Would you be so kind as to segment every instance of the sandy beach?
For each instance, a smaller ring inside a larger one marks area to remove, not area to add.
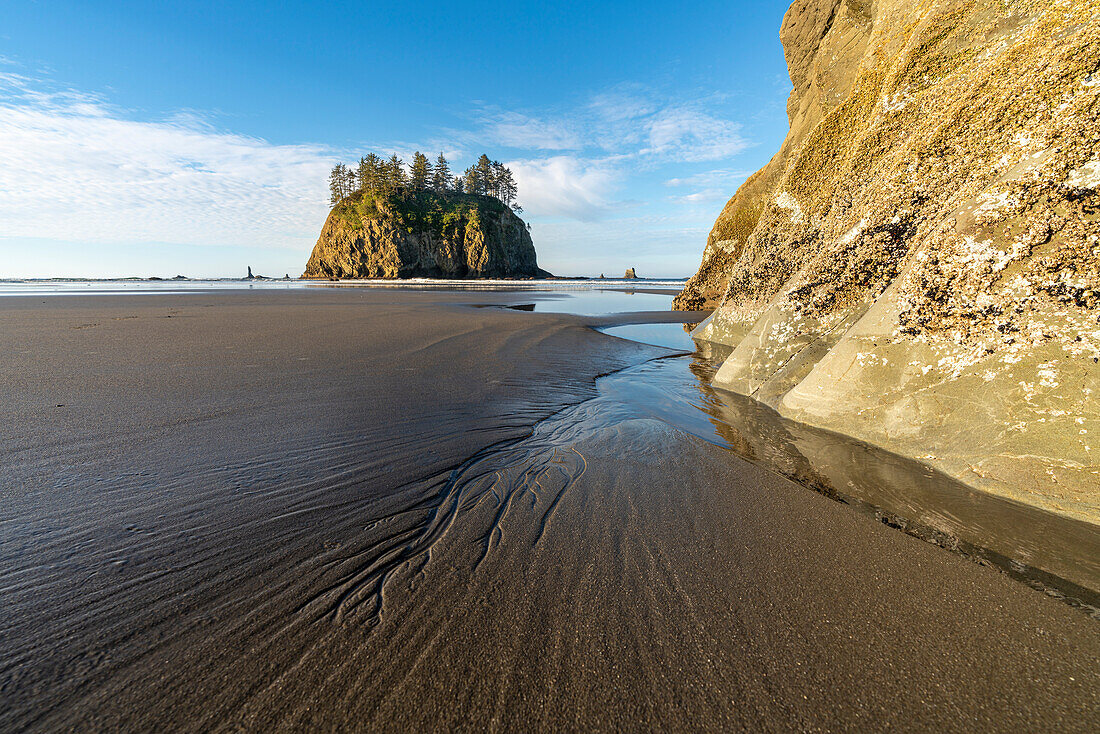
[[[1100,623],[1083,613],[1009,577],[914,538],[655,419],[609,416],[600,431],[584,430],[599,377],[672,352],[596,333],[589,325],[687,318],[671,313],[613,319],[470,306],[529,302],[524,294],[336,288],[134,296],[7,297],[0,304],[0,695],[0,727],[6,731],[200,729],[727,730],[886,729],[1091,731],[1100,716]]]

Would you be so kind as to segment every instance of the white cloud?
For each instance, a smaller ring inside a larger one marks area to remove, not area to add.
[[[485,118],[483,122],[486,134],[500,145],[515,148],[541,150],[568,150],[582,147],[579,137],[567,122],[542,120],[515,112],[501,112],[494,116]]]
[[[617,183],[662,166],[728,159],[748,147],[738,124],[710,113],[707,107],[719,104],[713,97],[684,100],[663,99],[637,85],[620,85],[589,98],[585,104],[565,113],[546,112],[539,114],[482,108],[473,131],[451,131],[468,148],[504,146],[532,152],[556,151],[547,158],[532,156],[510,163],[516,175],[522,203],[530,214],[565,217],[584,222],[599,221],[628,206],[628,202],[613,200]],[[691,205],[728,198],[741,172],[721,170],[682,179],[672,179],[667,185],[686,185],[701,189],[668,199],[672,204]]]
[[[616,187],[620,174],[612,167],[601,161],[584,160],[570,156],[555,156],[545,159],[512,161],[507,164],[514,172],[521,195],[521,200],[527,210],[544,216],[562,216],[585,222],[590,222],[605,218],[616,206],[608,198]]]
[[[649,92],[639,85],[623,84],[592,96],[589,101],[588,107],[598,119],[608,122],[631,120],[643,118],[656,112],[660,105]]]
[[[665,182],[667,186],[676,187],[715,187],[719,186],[728,187],[744,182],[750,174],[746,171],[722,169],[706,171],[680,178],[672,178]]]
[[[645,120],[648,146],[640,151],[641,155],[660,155],[690,162],[717,160],[731,157],[748,147],[748,143],[740,134],[740,125],[711,115],[692,106],[666,107]]]
[[[274,145],[263,140],[215,130],[189,112],[163,121],[133,120],[98,98],[69,90],[44,92],[41,84],[20,75],[0,74],[0,236],[125,244],[145,242],[308,248],[327,212],[326,176],[335,156],[332,150],[313,145]]]
[[[731,193],[728,189],[708,188],[684,195],[668,197],[671,202],[682,204],[693,204],[708,203],[721,200],[729,200]]]
[[[683,99],[663,98],[636,85],[621,85],[595,95],[578,108],[564,113],[544,112],[539,114],[484,108],[476,118],[478,129],[462,134],[470,145],[503,146],[527,150],[586,151],[638,159],[639,164],[666,162],[696,162],[726,159],[743,151],[750,143],[740,134],[741,125],[711,112],[720,106],[715,97]]]
[[[590,122],[590,135],[594,145],[607,151],[632,152],[638,151],[647,134],[643,121],[658,111],[661,105],[637,85],[620,85],[612,89],[593,96],[584,111]]]
[[[697,189],[689,193],[669,197],[670,201],[680,204],[697,204],[728,200],[739,185],[747,179],[749,173],[745,171],[720,169],[707,171],[680,178],[673,178],[666,181],[665,185],[671,187],[690,188]]]

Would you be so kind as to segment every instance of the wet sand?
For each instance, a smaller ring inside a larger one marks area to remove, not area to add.
[[[0,726],[3,730],[200,728],[373,729],[404,727],[621,729],[646,727],[720,729],[887,728],[1091,730],[1100,716],[1100,625],[1086,615],[1007,577],[904,534],[656,420],[625,417],[598,431],[585,430],[598,376],[668,353],[594,332],[584,325],[610,320],[463,306],[510,300],[499,293],[324,290],[0,299],[0,623]]]

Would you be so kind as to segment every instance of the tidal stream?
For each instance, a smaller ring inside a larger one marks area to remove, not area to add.
[[[478,538],[474,572],[501,545],[503,537],[526,532],[537,546],[563,498],[587,469],[587,458],[575,447],[631,424],[630,440],[625,444],[633,459],[651,453],[661,442],[656,433],[671,428],[721,448],[913,536],[1003,572],[1100,620],[1100,534],[1095,527],[970,488],[931,468],[851,438],[790,421],[755,400],[712,387],[712,379],[725,354],[713,345],[694,342],[680,323],[605,326],[600,332],[681,352],[655,359],[597,379],[598,395],[552,415],[535,426],[530,435],[488,446],[452,471],[441,484],[425,522],[324,591],[307,606],[312,616],[342,620],[353,612],[377,623],[383,617],[388,581],[407,572],[419,577],[454,532]]]

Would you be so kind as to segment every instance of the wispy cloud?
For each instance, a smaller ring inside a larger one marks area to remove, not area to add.
[[[583,222],[594,222],[607,216],[617,207],[609,198],[616,189],[621,173],[605,162],[581,159],[571,156],[555,156],[543,159],[510,161],[508,165],[514,171],[519,188],[524,194],[523,201],[527,208],[542,215],[565,217]]]
[[[675,196],[670,196],[669,199],[672,203],[691,205],[696,204],[705,204],[717,201],[730,199],[730,191],[724,189],[708,188],[683,195]]]
[[[746,171],[723,169],[718,169],[699,173],[680,178],[673,178],[666,181],[665,185],[671,187],[696,189],[688,193],[670,196],[669,200],[675,203],[684,204],[707,204],[712,202],[728,200],[738,186],[746,180],[750,173]]]
[[[9,73],[0,77],[0,237],[31,237],[71,241],[124,243],[147,242],[306,247],[316,236],[317,223],[326,215],[326,174],[336,156],[331,149],[314,145],[275,145],[260,139],[219,131],[194,112],[181,113],[160,121],[135,120],[97,96],[66,89],[51,89],[40,81]]]
[[[721,107],[713,95],[686,99],[668,97],[634,84],[623,84],[591,96],[572,109],[510,111],[484,105],[473,117],[471,129],[448,132],[468,150],[510,148],[527,153],[511,164],[516,171],[522,201],[531,213],[571,218],[583,222],[594,222],[627,208],[627,202],[612,199],[620,183],[662,166],[722,162],[730,159],[750,146],[738,123],[711,112],[710,107]],[[704,174],[708,180],[674,179],[667,183],[700,189],[667,199],[674,204],[690,205],[728,197],[742,172],[721,169]]]
[[[740,124],[709,111],[715,102],[714,96],[683,99],[665,97],[636,85],[620,85],[609,90],[593,95],[577,108],[565,111],[506,111],[488,107],[482,108],[474,118],[475,127],[462,133],[469,143],[533,150],[569,151],[621,156],[649,163],[673,160],[683,162],[715,161],[728,158],[745,150],[751,144],[742,136]]]
[[[739,124],[713,116],[693,105],[664,108],[645,120],[647,135],[647,146],[638,152],[641,156],[658,155],[688,162],[714,161],[731,157],[748,147],[748,142],[741,136]]]
[[[737,185],[745,181],[750,174],[747,170],[716,169],[697,173],[685,177],[668,179],[664,184],[671,187],[730,186]]]
[[[486,136],[502,146],[513,148],[539,150],[571,150],[583,147],[580,136],[567,120],[550,120],[538,119],[518,112],[502,111],[484,114],[481,122]]]

